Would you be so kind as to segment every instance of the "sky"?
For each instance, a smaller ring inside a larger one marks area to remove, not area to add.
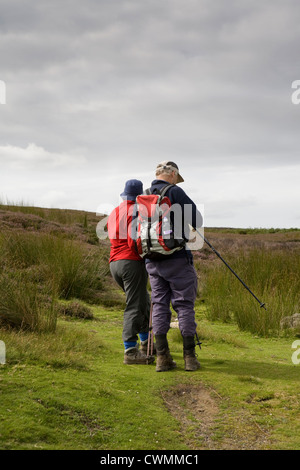
[[[299,155],[300,93],[296,96],[300,78],[300,3],[296,0],[111,0],[0,0],[0,86],[0,121],[0,200],[37,206],[86,210],[98,213],[103,204],[117,206],[126,180],[133,178],[142,180],[145,190],[155,177],[155,168],[160,161],[169,160],[176,162],[185,181],[179,185],[204,212],[204,225],[208,227],[261,227],[300,228],[299,190],[300,162]]]

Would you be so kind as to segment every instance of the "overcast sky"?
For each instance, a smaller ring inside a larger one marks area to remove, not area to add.
[[[196,203],[204,206],[205,226],[250,227],[300,227],[300,184],[299,136],[300,106],[292,102],[292,82],[300,79],[300,2],[295,0],[64,0],[0,0],[0,79],[6,84],[6,104],[0,104],[0,199],[46,207],[83,209],[96,212],[101,204],[117,205],[126,180],[132,178],[141,179],[146,189],[154,178],[156,165],[162,160],[176,161],[185,180],[181,186]]]

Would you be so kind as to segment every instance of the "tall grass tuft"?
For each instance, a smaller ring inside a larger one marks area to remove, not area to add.
[[[0,325],[3,326],[38,332],[54,332],[56,327],[57,315],[55,305],[54,297],[51,292],[47,293],[44,289],[28,280],[24,275],[7,273],[2,272],[0,279]]]
[[[209,267],[205,274],[205,284],[202,292],[208,305],[208,316],[210,320],[230,321],[235,320],[242,330],[246,330],[259,335],[268,336],[280,333],[280,320],[285,316],[289,316],[297,312],[300,306],[300,255],[294,251],[282,250],[253,249],[247,254],[240,252],[227,261],[233,269],[259,299],[266,304],[267,311],[261,308],[259,304],[226,267],[221,262]]]
[[[57,313],[54,303],[55,298],[69,299],[76,298],[95,303],[102,286],[100,277],[101,273],[101,257],[95,247],[91,248],[75,240],[68,240],[61,236],[52,236],[48,234],[25,232],[9,232],[0,234],[0,314],[2,324],[35,331],[53,331],[56,325]]]
[[[50,281],[55,288],[58,296],[67,299],[75,297],[87,300],[93,291],[101,288],[101,282],[99,278],[101,259],[96,252],[85,248],[82,244],[74,240],[69,240],[62,237],[45,234],[27,233],[13,232],[0,237],[0,244],[2,251],[2,255],[8,265],[15,268],[31,268],[35,267],[41,282],[46,281]]]
[[[101,258],[97,256],[96,252],[85,249],[83,245],[75,241],[67,240],[63,238],[46,236],[40,239],[40,249],[41,263],[48,278],[52,278],[57,290],[57,295],[62,298],[66,299],[77,298],[85,300],[93,300],[95,291],[101,290],[101,281],[99,277]]]

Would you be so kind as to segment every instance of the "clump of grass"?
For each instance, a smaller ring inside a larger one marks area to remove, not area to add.
[[[53,281],[56,286],[58,296],[65,299],[77,298],[85,300],[94,300],[96,292],[102,287],[99,275],[101,263],[101,258],[97,256],[96,252],[85,250],[83,245],[76,242],[57,237],[51,237],[45,236],[40,241],[40,251],[41,261],[44,267],[48,272],[48,276],[53,278]]]
[[[202,296],[207,304],[207,313],[210,321],[220,320],[224,322],[229,322],[232,318],[231,305],[228,298],[231,296],[231,283],[235,281],[229,276],[228,276],[224,268],[217,262],[213,262],[205,268],[205,273],[202,277]]]
[[[261,308],[259,304],[223,264],[217,263],[207,268],[206,273],[203,294],[208,305],[208,318],[213,321],[218,320],[226,322],[235,320],[241,329],[249,331],[255,334],[266,336],[280,333],[280,321],[285,316],[291,315],[299,309],[300,301],[300,280],[299,276],[300,260],[296,253],[288,250],[279,250],[273,251],[262,248],[261,250],[254,249],[246,253],[240,252],[229,260],[229,264],[239,276],[259,299],[266,304],[267,311]]]
[[[54,298],[69,299],[75,298],[94,303],[99,302],[99,293],[102,288],[101,277],[106,274],[107,268],[102,266],[102,256],[96,247],[89,247],[77,241],[42,233],[26,232],[9,232],[0,234],[0,269],[1,273],[0,290],[0,304],[1,322],[11,327],[39,331],[43,330],[48,331],[55,329],[57,313],[54,304]]]
[[[94,319],[94,316],[92,310],[81,302],[77,301],[72,301],[72,302],[65,304],[60,304],[58,308],[59,313],[64,316],[69,317],[80,319],[86,319],[90,320]]]
[[[22,275],[14,273],[13,278],[11,274],[2,272],[0,280],[0,325],[8,327],[39,332],[44,331],[55,331],[57,318],[55,306],[54,297],[51,292],[47,292],[39,286],[29,281]]]
[[[87,250],[84,245],[74,240],[69,240],[59,236],[52,236],[48,234],[24,233],[13,232],[0,237],[0,244],[2,252],[2,258],[6,264],[16,269],[27,268],[39,266],[39,273],[42,278],[50,279],[52,283],[56,288],[57,296],[67,299],[73,298],[90,299],[96,291],[101,289],[101,281],[99,275],[101,272],[101,258],[96,250]]]

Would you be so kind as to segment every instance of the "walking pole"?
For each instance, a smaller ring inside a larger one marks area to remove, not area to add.
[[[201,344],[199,337],[197,333],[197,331],[195,332],[196,340],[196,345],[199,345],[199,349],[201,350],[201,346],[202,342]]]
[[[147,356],[148,358],[153,355],[153,337],[152,318],[152,312],[153,306],[152,301],[150,306],[149,323],[149,330],[148,337],[147,352]]]
[[[265,303],[260,301],[256,296],[250,289],[241,279],[235,272],[222,257],[217,251],[203,235],[199,232],[197,228],[196,229],[197,232],[200,236],[207,244],[213,251],[222,261],[236,277],[250,293],[259,303],[260,304],[260,308],[264,308],[266,311]]]

